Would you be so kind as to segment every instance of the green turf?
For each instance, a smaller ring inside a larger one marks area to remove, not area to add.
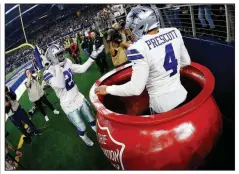
[[[110,170],[114,169],[111,164],[107,160],[102,151],[97,143],[96,134],[87,124],[87,135],[94,141],[95,145],[91,147],[86,146],[81,139],[76,133],[76,129],[67,118],[63,111],[60,109],[59,101],[51,88],[47,88],[46,93],[47,97],[51,103],[53,103],[54,107],[60,111],[60,115],[54,115],[48,107],[44,107],[50,119],[50,121],[46,123],[41,113],[37,111],[34,115],[32,119],[35,124],[38,128],[45,128],[44,134],[40,136],[34,136],[31,147],[25,143],[21,149],[23,155],[20,159],[20,163],[28,170],[102,170]],[[97,65],[94,63],[87,71],[85,74],[78,74],[74,75],[74,79],[81,93],[89,100],[89,90],[94,82],[101,77]],[[17,128],[15,128],[9,120],[6,123],[6,128],[10,134],[7,139],[16,147],[20,137],[20,133]],[[32,107],[26,91],[21,98],[20,102],[24,109],[28,111]],[[108,55],[107,60],[112,68],[112,64]],[[82,56],[85,62],[86,57],[83,53]]]

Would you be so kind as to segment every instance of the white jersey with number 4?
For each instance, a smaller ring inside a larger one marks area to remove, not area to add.
[[[76,84],[73,79],[73,73],[77,72],[77,68],[75,68],[75,64],[72,63],[71,60],[67,59],[66,62],[63,67],[61,67],[63,75],[64,73],[65,83],[65,88],[61,89],[52,87],[56,93],[57,96],[60,100],[60,104],[64,112],[67,114],[81,107],[83,102],[84,96],[80,93]],[[52,78],[56,78],[55,70],[54,66],[50,66],[47,70],[44,71],[44,81],[51,86],[51,82]]]
[[[179,30],[175,28],[160,28],[158,33],[153,35],[146,34],[139,40],[135,43],[130,46],[126,52],[128,59],[134,63],[133,67],[133,71],[131,81],[123,85],[119,86],[115,85],[107,87],[107,93],[114,95],[121,96],[126,96],[137,95],[141,94],[146,85],[150,98],[150,107],[152,107],[154,111],[159,113],[168,111],[174,108],[181,103],[186,99],[187,92],[181,84],[180,79],[180,68],[186,66],[190,64],[190,57],[185,46],[183,41],[182,36]]]

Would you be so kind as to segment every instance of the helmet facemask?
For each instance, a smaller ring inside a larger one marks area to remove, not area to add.
[[[65,50],[59,46],[54,44],[54,45],[49,46],[46,52],[46,57],[49,62],[53,65],[56,65],[60,63],[60,62],[64,62],[65,58]]]
[[[55,54],[56,60],[57,58],[59,62],[63,62],[65,59],[65,51],[63,50],[61,50]]]

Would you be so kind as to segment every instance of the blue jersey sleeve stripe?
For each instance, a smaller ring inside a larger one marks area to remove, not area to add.
[[[51,78],[54,76],[50,74],[50,75],[45,78],[44,79],[45,83],[46,82]]]
[[[126,50],[126,55],[135,54],[139,54],[138,50],[134,49],[130,50]]]
[[[132,60],[143,59],[144,57],[140,54],[138,55],[131,56],[127,56],[128,58],[128,60]]]
[[[49,73],[47,73],[42,77],[46,78],[48,76],[52,74],[48,72]]]

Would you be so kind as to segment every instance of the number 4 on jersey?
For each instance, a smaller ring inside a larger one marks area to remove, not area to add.
[[[165,51],[166,55],[165,56],[164,65],[163,65],[166,71],[173,70],[173,71],[174,72],[170,73],[170,77],[176,74],[177,72],[177,68],[178,62],[176,58],[175,57],[174,51],[171,43],[167,45],[166,44]]]

